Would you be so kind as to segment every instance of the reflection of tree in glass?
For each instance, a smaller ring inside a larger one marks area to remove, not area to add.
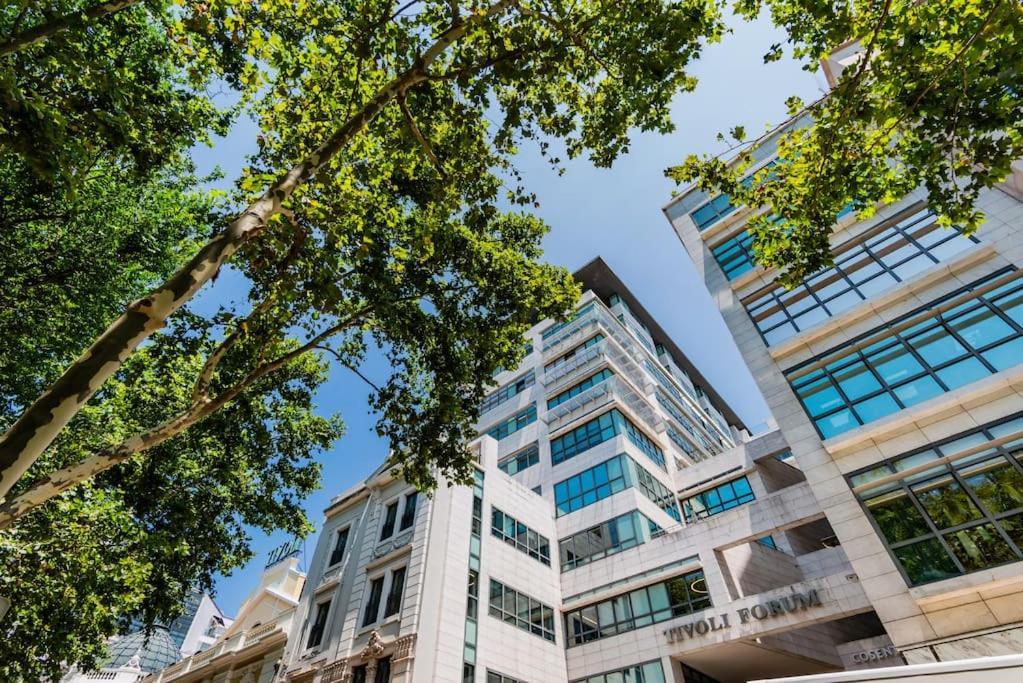
[[[913,488],[914,493],[939,530],[966,523],[981,516],[979,509],[974,505],[960,485],[949,476],[941,478]]]
[[[1023,477],[1018,470],[1000,457],[983,464],[979,469],[984,470],[964,479],[990,513],[998,513],[1014,509],[1023,506]]]

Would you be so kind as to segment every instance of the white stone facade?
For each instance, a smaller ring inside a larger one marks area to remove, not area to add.
[[[757,676],[820,673],[850,667],[857,642],[873,648],[890,646],[861,585],[804,474],[786,455],[789,446],[777,430],[753,437],[602,260],[596,260],[576,274],[586,289],[577,317],[565,325],[542,321],[528,334],[529,351],[521,367],[500,373],[479,424],[481,438],[472,446],[478,466],[478,487],[440,485],[432,497],[418,496],[413,516],[405,516],[413,490],[382,467],[362,484],[336,497],[328,508],[288,644],[284,679],[298,683],[472,681],[575,682],[744,681]],[[504,538],[504,514],[521,524],[516,539]],[[535,444],[536,454],[508,464]],[[591,531],[612,519],[616,530]],[[470,596],[470,576],[475,577],[476,597]]]
[[[779,427],[867,597],[897,652],[879,663],[889,665],[897,658],[912,664],[1023,652],[1023,571],[1012,508],[1019,500],[985,513],[998,518],[1002,531],[989,524],[974,523],[971,509],[946,528],[924,504],[924,486],[943,487],[939,477],[921,484],[929,476],[926,467],[887,477],[917,501],[907,514],[932,526],[928,548],[946,547],[941,563],[948,577],[923,576],[909,558],[910,549],[895,536],[886,540],[881,524],[865,508],[875,474],[902,455],[924,454],[932,465],[955,469],[958,490],[969,489],[970,501],[978,494],[964,466],[971,451],[961,451],[940,461],[927,454],[961,435],[978,443],[972,447],[980,456],[998,446],[1012,459],[1013,439],[998,440],[979,430],[1023,412],[1023,353],[1012,352],[987,369],[985,329],[974,326],[958,328],[949,346],[974,353],[975,377],[956,376],[952,365],[930,373],[935,379],[922,378],[934,395],[910,396],[905,388],[891,391],[896,397],[876,420],[856,413],[860,426],[836,428],[823,417],[823,400],[804,389],[805,407],[797,392],[800,380],[819,368],[834,367],[858,351],[876,377],[895,387],[869,354],[899,333],[904,338],[939,313],[946,322],[959,310],[974,304],[977,294],[1015,285],[1023,252],[1023,205],[1009,186],[984,192],[978,203],[987,220],[965,248],[932,251],[934,255],[909,266],[904,277],[883,286],[861,288],[863,300],[826,315],[818,313],[795,333],[783,327],[777,338],[771,338],[769,317],[783,314],[758,305],[774,287],[778,272],[740,263],[724,252],[760,210],[742,206],[724,211],[721,219],[708,218],[701,192],[691,187],[663,209],[720,310]],[[926,194],[917,191],[860,222],[852,213],[837,221],[830,241],[840,260],[915,212],[926,211]],[[822,301],[841,274],[832,268],[806,281],[807,291]],[[984,313],[993,325],[1005,325],[1005,340],[1019,337],[1019,329],[1011,312]],[[946,239],[950,231],[928,232],[933,221],[922,220],[905,231],[920,241]],[[904,351],[915,354],[914,367],[931,363],[928,349],[914,339]],[[784,307],[798,315],[813,306],[791,300]],[[848,406],[856,389],[835,380]],[[994,530],[987,548],[974,534]],[[1012,497],[1011,486],[999,485],[999,495]],[[885,649],[867,642],[859,653]],[[852,653],[844,652],[843,659],[849,665]],[[862,266],[847,262],[849,271]],[[847,417],[840,409],[835,421]],[[766,155],[758,166],[772,162]]]

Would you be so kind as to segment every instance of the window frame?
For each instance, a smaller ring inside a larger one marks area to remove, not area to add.
[[[1008,266],[957,289],[886,324],[875,328],[838,347],[832,348],[785,371],[784,377],[823,441],[915,405],[928,397],[910,402],[897,391],[922,380],[930,380],[938,389],[938,396],[1000,372],[984,354],[1023,338],[1023,321],[1018,322],[994,301],[1023,293],[1023,272]],[[957,319],[986,311],[1011,330],[1012,334],[976,347],[953,328]],[[898,353],[919,367],[905,376],[889,382],[878,368],[877,355]],[[925,357],[933,341],[924,345],[913,341],[936,332],[941,334],[941,341],[951,340],[963,350],[953,358],[932,362]],[[941,373],[975,360],[987,373],[953,385]],[[852,371],[857,366],[863,366],[864,376],[877,387],[849,396],[850,385],[843,385],[839,375]],[[839,403],[813,412],[808,401],[815,393],[804,393],[818,384],[835,395]],[[869,415],[864,405],[886,397],[895,409],[866,420],[857,409]],[[821,424],[824,420],[844,414],[851,426],[826,433]]]
[[[908,586],[915,587],[966,576],[1023,560],[1023,540],[1014,540],[1003,523],[1018,518],[1023,525],[1023,502],[1007,510],[993,510],[968,481],[978,475],[968,470],[984,465],[993,465],[998,461],[1023,480],[1023,412],[1018,412],[921,447],[874,463],[845,475],[846,480],[880,541]],[[1015,558],[973,569],[967,568],[948,540],[957,533],[990,526],[1007,549],[1016,554]],[[959,523],[940,527],[920,498],[921,489],[943,480],[950,482],[959,489],[959,495],[980,514]],[[923,523],[925,531],[892,542],[868,503],[894,495],[909,503],[911,509]],[[934,540],[957,572],[927,580],[914,580],[896,551],[924,544]],[[998,428],[1014,423],[1020,429],[1001,435]],[[961,443],[967,444],[967,448],[954,451],[950,448]],[[968,445],[971,439],[976,441],[976,447]],[[876,472],[879,476],[867,478]],[[903,462],[909,465],[900,469]]]
[[[382,517],[380,530],[378,539],[378,543],[384,541],[393,537],[395,533],[395,528],[398,518],[398,512],[400,505],[400,497],[395,497],[384,504],[384,514]],[[391,513],[393,509],[393,516]]]
[[[866,232],[847,241],[835,249],[836,265],[817,272],[805,279],[792,291],[773,283],[743,298],[741,304],[767,347],[771,347],[793,338],[824,321],[840,315],[875,295],[866,285],[889,275],[893,281],[878,291],[885,291],[920,273],[963,253],[981,242],[974,235],[965,235],[957,227],[943,228],[937,225],[935,213],[922,203],[917,203]],[[897,270],[922,256],[931,262],[921,270],[902,276]],[[950,244],[959,237],[969,242],[951,256],[935,255],[937,250]],[[940,230],[947,230],[948,234],[932,244],[922,244],[922,237]],[[913,252],[889,264],[884,258],[901,250],[906,246],[912,246]],[[815,310],[821,310],[826,314],[823,318],[803,324],[798,320]],[[837,302],[852,295],[859,297],[855,302],[837,309]],[[773,332],[787,328],[791,330],[786,336],[769,339]],[[793,311],[796,301],[811,301],[809,306]],[[895,236],[903,237],[901,245],[885,245]],[[843,283],[844,288],[826,291],[836,283]],[[760,322],[781,315],[767,326]],[[859,267],[852,269],[842,267],[849,264]],[[801,293],[797,300],[792,292]],[[810,280],[825,280],[810,284]]]
[[[306,640],[306,650],[317,648],[321,646],[329,623],[330,612],[333,605],[333,597],[328,597],[314,603],[316,607]],[[316,643],[312,642],[316,635]],[[320,617],[322,613],[322,621]]]
[[[332,568],[343,562],[351,535],[352,524],[347,524],[336,529],[334,536],[334,544],[328,557],[327,569]],[[342,534],[344,534],[344,542],[341,543]],[[335,560],[335,554],[340,556]],[[340,554],[338,551],[340,545]]]

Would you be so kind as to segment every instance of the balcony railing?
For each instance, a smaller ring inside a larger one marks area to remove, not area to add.
[[[552,396],[584,379],[591,369],[605,361],[614,366],[614,370],[624,375],[645,393],[652,391],[653,384],[632,357],[623,351],[614,341],[606,339],[597,344],[581,351],[571,358],[546,372],[542,378],[548,396]]]
[[[619,377],[611,377],[548,410],[546,418],[549,432],[556,431],[582,414],[594,411],[616,401],[627,408],[656,432],[663,431],[665,427],[663,419],[641,395]]]

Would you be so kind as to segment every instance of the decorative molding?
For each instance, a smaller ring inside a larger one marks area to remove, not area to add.
[[[322,669],[320,683],[339,683],[347,678],[348,670],[348,659],[341,659],[333,662]]]
[[[392,656],[392,661],[396,662],[410,659],[414,656],[414,652],[417,634],[410,634],[396,639],[393,643],[394,650]]]

